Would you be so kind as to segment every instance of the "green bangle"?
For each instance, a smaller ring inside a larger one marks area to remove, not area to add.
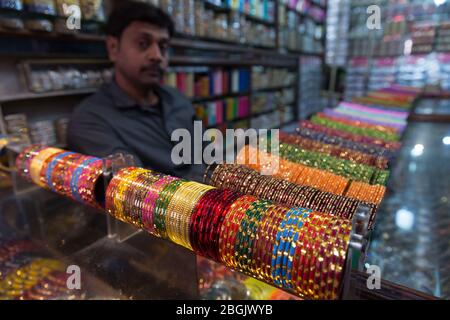
[[[154,221],[157,230],[163,239],[168,239],[167,231],[166,227],[165,218],[167,212],[167,208],[173,196],[178,189],[182,184],[188,182],[185,180],[176,180],[171,183],[164,188],[161,192],[155,204]]]
[[[374,179],[375,176],[384,177],[390,173],[385,170],[380,170],[368,165],[361,164],[348,160],[326,155],[318,152],[310,151],[301,149],[289,144],[284,143],[280,145],[280,156],[285,159],[295,163],[299,163],[307,166],[329,171],[337,175],[360,182],[371,183]],[[382,182],[388,179],[379,178],[375,180],[377,184],[386,184]]]
[[[256,235],[259,225],[262,221],[268,208],[271,204],[270,202],[261,200],[254,203],[246,212],[239,229],[237,236],[236,235],[235,252],[239,268],[243,272],[249,274],[251,271],[252,254],[254,249],[253,247]]]
[[[400,138],[397,134],[389,133],[370,128],[366,128],[356,127],[344,124],[327,119],[321,118],[317,116],[313,116],[311,120],[312,123],[334,129],[348,132],[354,134],[358,135],[371,137],[380,139],[391,142],[399,141]]]

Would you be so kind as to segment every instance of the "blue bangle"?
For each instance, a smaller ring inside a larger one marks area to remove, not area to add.
[[[272,270],[272,277],[275,284],[280,286],[281,282],[279,278],[281,274],[281,269],[280,265],[281,259],[280,253],[282,249],[281,247],[283,243],[282,241],[283,236],[287,233],[286,224],[292,213],[290,209],[286,214],[283,220],[280,225],[278,232],[277,231],[276,241],[273,248],[272,257],[272,264],[271,262]]]
[[[294,235],[294,231],[292,227],[291,226],[298,223],[298,217],[294,211],[294,213],[295,217],[290,219],[288,222],[287,230],[288,232],[286,237],[284,241],[283,248],[281,254],[282,259],[281,266],[281,273],[282,285],[285,289],[287,285],[286,283],[287,263],[287,253],[290,249],[292,242],[291,238],[292,239]]]
[[[99,160],[98,158],[89,158],[79,165],[74,172],[73,175],[71,179],[71,193],[73,198],[77,201],[83,203],[83,201],[79,192],[79,185],[78,187],[79,180],[85,169],[95,162]]]
[[[284,248],[282,254],[283,260],[281,265],[282,277],[282,284],[285,289],[287,286],[286,278],[287,270],[288,256],[288,252],[290,251],[292,244],[292,238],[293,238],[296,231],[294,227],[295,226],[299,224],[299,220],[300,216],[304,209],[293,208],[291,211],[293,215],[293,216],[288,222],[286,227],[289,231],[287,238],[285,239]]]
[[[304,222],[309,216],[312,212],[312,210],[304,210],[302,211],[303,215],[301,215],[300,220],[297,225],[296,228],[287,257],[287,271],[288,271],[286,276],[287,282],[287,288],[292,289],[293,289],[293,286],[291,282],[292,278],[293,258],[294,260],[295,251],[298,244],[298,240],[300,236],[300,229],[304,226]]]
[[[75,154],[76,153],[70,152],[65,152],[55,157],[50,163],[47,168],[46,175],[47,184],[50,189],[54,191],[56,191],[54,187],[52,182],[52,178],[53,170],[60,160],[67,156]]]

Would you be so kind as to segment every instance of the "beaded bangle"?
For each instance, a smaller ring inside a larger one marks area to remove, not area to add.
[[[142,216],[142,221],[143,227],[146,231],[155,236],[160,237],[160,236],[154,223],[154,214],[155,210],[156,202],[160,194],[165,187],[174,181],[179,180],[179,179],[172,177],[167,176],[163,176],[155,183],[148,186],[148,190],[146,190],[146,194],[144,197],[144,206]]]
[[[241,223],[247,211],[257,199],[252,196],[243,196],[233,203],[225,219],[224,226],[225,224],[224,236],[221,232],[221,238],[224,239],[225,248],[222,250],[224,254],[221,254],[221,261],[226,265],[231,268],[237,269],[238,265],[237,258],[237,254],[235,254],[235,250],[237,237]]]
[[[221,230],[226,218],[226,215],[233,203],[242,196],[240,193],[236,193],[229,190],[225,190],[223,196],[222,201],[217,209],[215,209],[216,213],[213,217],[212,223],[210,227],[210,236],[209,240],[211,244],[209,247],[213,249],[208,253],[210,258],[216,261],[220,261],[220,250],[219,246],[220,238],[220,234]]]
[[[36,184],[42,187],[46,187],[45,186],[41,181],[41,172],[44,162],[50,157],[54,155],[63,151],[63,150],[58,149],[54,148],[47,148],[42,150],[31,160],[30,167],[30,176],[32,181]]]
[[[125,201],[123,190],[120,189],[121,184],[123,184],[126,180],[127,176],[131,174],[136,168],[131,167],[129,168],[125,168],[119,171],[113,178],[110,182],[107,188],[105,199],[105,207],[109,214],[122,221],[126,221],[123,215],[123,204]]]
[[[83,203],[99,209],[104,207],[104,205],[97,202],[95,189],[103,174],[103,160],[99,159],[92,159],[93,162],[90,162],[88,166],[82,170],[81,174],[78,181],[78,193],[80,201]]]
[[[166,218],[167,234],[172,241],[189,249],[189,250],[193,250],[193,249],[189,241],[189,227],[191,216],[196,205],[200,198],[207,192],[215,188],[209,186],[203,185],[193,182],[189,182],[179,187],[168,204]]]
[[[395,132],[394,134],[389,132],[381,131],[377,129],[369,128],[357,127],[333,120],[323,116],[316,116],[318,115],[312,117],[311,122],[320,125],[325,126],[330,128],[347,132],[357,135],[371,137],[381,139],[387,141],[399,141],[399,137]]]
[[[391,151],[397,151],[400,147],[400,143],[392,141],[387,141],[380,138],[358,135],[345,131],[333,129],[333,128],[325,126],[308,121],[304,121],[300,124],[302,128],[312,129],[327,134],[325,135],[334,136],[355,142],[359,143],[368,144],[388,149],[391,149]]]
[[[18,171],[19,174],[24,178],[30,181],[31,181],[30,170],[31,161],[42,151],[45,147],[41,145],[33,145],[26,148],[20,153],[16,159],[16,167]]]
[[[172,182],[163,189],[155,205],[154,223],[158,233],[162,238],[166,239],[168,238],[166,226],[166,221],[167,207],[172,199],[173,195],[178,189],[181,186],[188,181],[182,180],[177,180]]]
[[[252,266],[251,256],[254,249],[253,247],[255,240],[255,235],[259,225],[265,214],[271,202],[263,201],[256,201],[247,211],[241,223],[236,239],[235,250],[237,254],[237,260],[238,266],[240,270],[247,273],[251,272]]]

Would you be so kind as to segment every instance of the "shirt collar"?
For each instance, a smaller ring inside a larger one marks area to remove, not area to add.
[[[118,86],[114,80],[113,80],[106,84],[106,88],[109,94],[112,98],[113,103],[116,107],[121,108],[129,108],[138,106],[138,104],[135,100],[130,97]]]
[[[175,130],[186,126],[184,119],[185,119],[186,110],[183,108],[182,101],[175,96],[163,86],[158,86],[154,89],[160,98],[160,110],[153,110],[153,112],[161,113],[164,120],[165,128],[169,135]],[[135,100],[129,97],[113,80],[105,85],[105,88],[112,99],[114,106],[120,109],[135,108],[139,108],[148,112],[152,112],[151,108],[145,108],[145,106],[140,106]]]
[[[148,105],[144,105],[138,102],[132,98],[121,89],[113,79],[112,81],[107,84],[107,89],[112,99],[115,106],[120,109],[139,108],[145,111],[151,111],[155,107]],[[162,98],[159,93],[159,89],[157,87],[157,93],[160,97],[160,105],[162,105]]]

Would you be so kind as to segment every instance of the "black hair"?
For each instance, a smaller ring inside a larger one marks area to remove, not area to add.
[[[170,37],[174,36],[175,28],[173,20],[168,14],[161,9],[149,3],[128,0],[124,1],[122,0],[113,10],[109,16],[106,26],[106,31],[107,35],[119,38],[121,37],[125,29],[131,24],[136,21],[145,22],[156,26],[168,30]]]

